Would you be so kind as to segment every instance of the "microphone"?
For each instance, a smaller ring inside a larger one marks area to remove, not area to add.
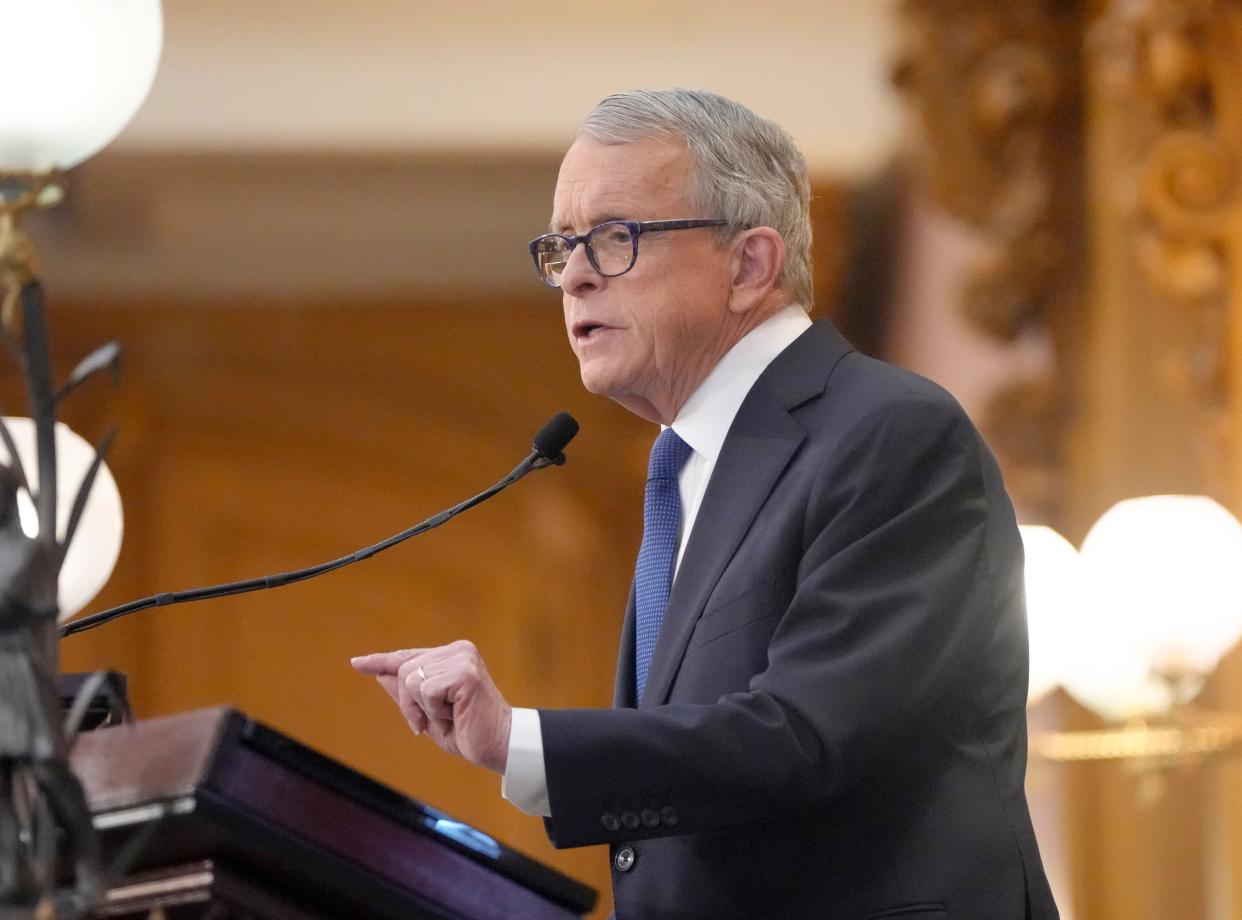
[[[563,450],[579,431],[579,424],[573,416],[565,412],[560,412],[548,421],[534,437],[532,453],[509,475],[519,478],[533,469],[541,469],[551,465],[559,466],[564,464],[566,460]]]
[[[155,606],[163,606],[273,588],[315,577],[363,560],[410,538],[437,527],[463,512],[495,496],[532,471],[565,464],[564,449],[579,431],[579,424],[569,413],[561,412],[548,421],[535,436],[531,453],[499,482],[472,497],[380,542],[329,562],[287,572],[242,581],[155,595],[107,609],[70,622],[60,627],[61,638],[91,629],[117,618]]]

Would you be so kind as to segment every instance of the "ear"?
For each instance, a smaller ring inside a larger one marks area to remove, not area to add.
[[[787,260],[787,254],[783,239],[775,229],[768,227],[757,227],[743,232],[736,244],[728,310],[736,314],[745,314],[762,304],[776,288]]]

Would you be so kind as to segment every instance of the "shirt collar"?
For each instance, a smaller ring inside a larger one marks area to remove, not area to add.
[[[705,457],[714,465],[733,420],[754,383],[771,362],[812,324],[804,308],[797,304],[783,308],[748,333],[728,351],[684,404],[670,427],[697,453]]]

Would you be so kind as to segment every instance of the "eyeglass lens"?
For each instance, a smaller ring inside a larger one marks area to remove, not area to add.
[[[606,223],[593,228],[586,236],[585,243],[589,260],[599,273],[610,277],[625,273],[633,263],[635,255],[634,235],[624,223]],[[539,240],[536,247],[536,255],[540,271],[551,284],[559,286],[563,272],[572,251],[566,237],[559,235],[549,235]]]

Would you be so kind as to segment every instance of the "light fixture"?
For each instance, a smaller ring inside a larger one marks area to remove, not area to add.
[[[63,622],[84,608],[104,586],[119,557],[123,531],[123,516],[120,496],[115,480],[105,464],[100,466],[79,523],[75,538],[69,546],[58,580],[59,594],[59,622]],[[58,537],[63,540],[74,497],[94,458],[96,448],[59,421],[56,427],[58,495]],[[14,440],[23,468],[32,476],[31,488],[38,489],[34,422],[27,418],[4,418],[3,422]],[[34,539],[39,531],[32,499],[28,493],[20,492],[17,497],[21,525],[27,537]],[[8,450],[0,442],[0,464],[9,464]]]
[[[14,326],[17,295],[23,285],[37,278],[33,247],[17,226],[17,217],[26,210],[57,205],[63,196],[63,173],[99,151],[120,133],[149,93],[157,68],[164,34],[160,0],[0,0],[0,19],[8,40],[0,60],[0,85],[7,87],[0,109],[0,315],[8,328]]]
[[[0,336],[25,378],[35,445],[33,462],[17,462],[24,452],[11,428],[0,431],[7,462],[0,478],[3,564],[0,568],[0,607],[8,652],[0,657],[0,722],[7,727],[0,751],[0,793],[8,819],[0,822],[0,876],[9,881],[0,890],[0,915],[54,917],[87,915],[104,897],[103,858],[82,788],[68,764],[69,732],[59,703],[58,604],[62,578],[86,518],[77,518],[79,529],[61,533],[59,479],[71,477],[72,451],[56,423],[59,402],[85,380],[116,366],[117,347],[108,344],[87,355],[64,382],[53,380],[43,296],[33,246],[17,225],[23,211],[56,204],[63,195],[63,173],[99,150],[119,134],[147,96],[158,64],[163,30],[160,0],[0,0],[0,17],[6,40],[0,63],[0,83],[6,90],[0,109]],[[108,503],[91,448],[85,487]],[[21,494],[32,496],[37,524],[22,519]],[[69,502],[88,491],[76,482],[66,491]]]
[[[1050,527],[1024,524],[1020,529],[1025,551],[1025,567],[1024,572],[1030,653],[1030,674],[1027,705],[1034,705],[1062,683],[1064,638],[1077,619],[1082,596],[1081,560],[1078,552],[1068,540]]]
[[[1215,501],[1203,496],[1163,495],[1124,500],[1105,513],[1088,533],[1081,550],[1081,604],[1061,635],[1060,680],[1071,697],[1117,727],[1096,731],[1053,732],[1034,739],[1035,749],[1048,759],[1062,761],[1123,759],[1145,768],[1190,762],[1242,750],[1242,719],[1230,713],[1210,713],[1190,705],[1223,656],[1242,638],[1242,523]]]
[[[162,14],[159,0],[0,0],[0,17],[7,40],[0,61],[0,84],[7,88],[0,110],[0,172],[37,174],[69,169],[96,153],[117,136],[147,96],[155,76],[162,43]]]
[[[1159,495],[1121,501],[1100,518],[1083,541],[1082,553],[1092,584],[1091,607],[1115,637],[1140,657],[1152,673],[1173,682],[1188,681],[1178,702],[1187,702],[1199,683],[1242,636],[1242,524],[1220,504],[1205,496]]]

